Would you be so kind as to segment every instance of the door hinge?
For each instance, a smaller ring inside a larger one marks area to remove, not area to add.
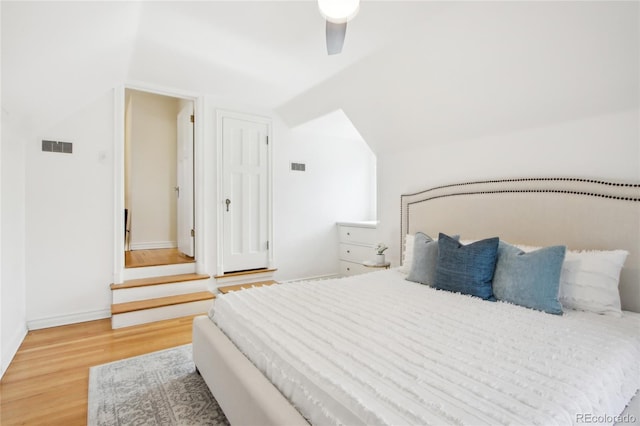
[[[190,122],[193,123],[195,122],[195,117],[192,113],[192,115],[190,115]]]
[[[269,250],[269,240],[268,242],[267,240],[266,245],[267,250]]]
[[[195,237],[195,233],[194,229],[191,229],[190,233],[191,237]]]
[[[266,136],[266,144],[269,145],[269,136]]]

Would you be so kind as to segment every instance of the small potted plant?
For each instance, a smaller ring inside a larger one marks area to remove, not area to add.
[[[384,252],[389,248],[384,244],[379,242],[375,249],[376,251],[376,264],[381,265],[385,263],[385,256]]]

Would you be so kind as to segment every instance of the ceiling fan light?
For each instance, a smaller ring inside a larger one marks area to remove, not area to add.
[[[360,0],[318,0],[318,4],[320,12],[325,19],[333,23],[344,23],[352,19],[358,13]]]

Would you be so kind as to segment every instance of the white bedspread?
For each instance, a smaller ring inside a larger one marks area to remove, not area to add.
[[[379,425],[439,425],[450,424],[481,425],[514,424],[562,425],[585,423],[587,418],[613,423],[640,386],[640,315],[627,313],[621,318],[571,311],[562,316],[555,316],[500,302],[494,303],[442,291],[406,281],[403,274],[394,269],[342,279],[276,285],[219,295],[210,316],[240,349],[280,390],[312,424]]]

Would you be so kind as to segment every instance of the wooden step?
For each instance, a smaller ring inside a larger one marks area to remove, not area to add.
[[[128,280],[141,279],[151,277],[156,277],[173,275],[184,274],[192,274],[196,273],[196,263],[184,263],[180,264],[176,264],[155,266],[150,266],[134,268],[125,268],[122,273],[121,278],[122,282]]]
[[[218,287],[218,291],[223,294],[227,294],[229,292],[233,291],[237,291],[253,287],[257,287],[266,286],[278,283],[276,282],[278,281],[270,280],[268,281],[256,282],[252,283],[248,283]]]
[[[172,283],[209,279],[209,275],[198,274],[192,273],[194,274],[185,274],[162,276],[156,277],[135,279],[126,281],[122,283],[110,285],[111,290],[114,290],[147,286]]]
[[[245,271],[233,272],[215,276],[214,279],[222,279],[231,277],[248,276],[256,274],[271,273],[277,271],[277,268],[261,268],[263,269],[258,269]]]
[[[111,305],[111,311],[112,315],[157,308],[174,305],[205,300],[214,299],[215,295],[207,291],[202,291],[204,292],[191,293],[174,296],[128,302]]]

